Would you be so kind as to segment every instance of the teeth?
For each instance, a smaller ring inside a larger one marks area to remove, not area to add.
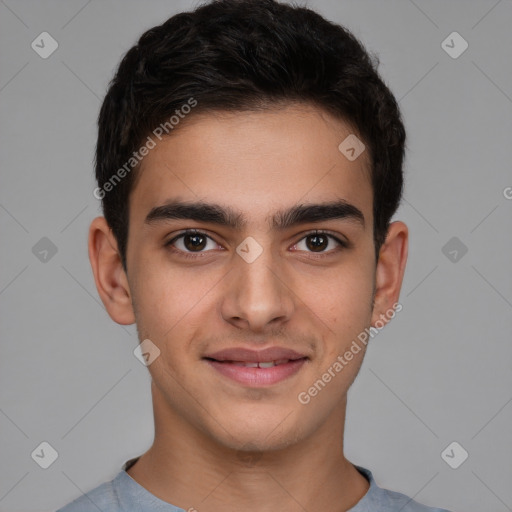
[[[237,366],[241,366],[253,368],[259,367],[260,368],[270,368],[277,365],[286,363],[290,360],[286,359],[282,359],[280,360],[265,362],[240,362],[234,361],[231,363]]]
[[[237,362],[235,361],[231,363],[237,366],[252,367],[258,367],[258,363],[256,362]]]

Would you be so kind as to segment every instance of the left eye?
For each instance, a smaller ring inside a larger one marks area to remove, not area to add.
[[[321,232],[316,233],[311,233],[302,238],[298,243],[293,246],[299,250],[303,250],[310,251],[315,253],[328,252],[326,250],[331,242],[334,241],[334,245],[333,249],[340,246],[345,247],[345,244],[335,236]]]

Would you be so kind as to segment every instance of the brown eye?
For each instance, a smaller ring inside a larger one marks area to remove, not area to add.
[[[311,253],[324,254],[327,256],[348,247],[348,244],[337,237],[327,232],[315,231],[304,236],[298,243],[294,245],[294,249]]]
[[[196,231],[187,231],[178,235],[164,245],[169,246],[174,251],[187,254],[191,254],[195,253],[201,255],[219,247],[212,238],[202,232]],[[211,247],[208,247],[209,243]]]
[[[207,237],[203,235],[199,234],[185,234],[183,237],[183,244],[186,248],[186,249],[191,251],[202,250],[206,245],[207,241]]]
[[[328,245],[328,237],[323,234],[315,234],[306,236],[306,246],[314,252],[320,252],[324,250]]]

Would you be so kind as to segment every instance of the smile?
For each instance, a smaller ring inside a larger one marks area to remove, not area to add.
[[[231,363],[238,366],[252,367],[255,368],[257,367],[262,368],[269,368],[278,365],[284,364],[289,362],[291,360],[287,359],[280,359],[282,360],[263,362],[255,362],[233,361],[228,361]]]
[[[264,387],[273,385],[283,381],[298,373],[308,359],[304,356],[303,358],[291,360],[285,359],[258,362],[246,361],[219,361],[208,358],[205,359],[209,365],[221,375],[246,386],[251,387]]]

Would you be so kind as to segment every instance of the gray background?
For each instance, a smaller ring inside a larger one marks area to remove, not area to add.
[[[511,227],[512,203],[503,193],[512,185],[512,71],[512,1],[309,0],[308,5],[349,28],[381,59],[380,71],[400,102],[408,134],[405,201],[396,216],[410,227],[410,253],[401,298],[403,310],[372,342],[360,374],[350,392],[345,449],[349,459],[372,470],[379,486],[401,491],[423,503],[466,512],[512,511],[512,444],[510,438],[512,411],[511,333],[512,316]],[[140,454],[151,445],[153,429],[148,370],[132,355],[138,342],[134,328],[117,325],[108,318],[96,292],[86,250],[88,224],[99,212],[99,202],[92,196],[95,124],[99,106],[115,66],[144,30],[197,3],[190,1],[43,1],[0,0],[0,149],[2,184],[0,191],[1,264],[0,268],[1,344],[0,371],[0,511],[51,511],[115,475],[127,459]],[[454,440],[468,451],[470,457],[456,470],[448,466],[439,454]],[[31,48],[31,41],[46,30],[60,43],[56,52],[44,60]],[[58,451],[58,459],[45,471],[35,463],[30,454],[44,440]],[[470,44],[461,56],[453,60],[440,45],[455,30]],[[31,250],[43,237],[48,237],[59,250],[44,263]],[[454,235],[469,251],[454,263],[441,250]]]

